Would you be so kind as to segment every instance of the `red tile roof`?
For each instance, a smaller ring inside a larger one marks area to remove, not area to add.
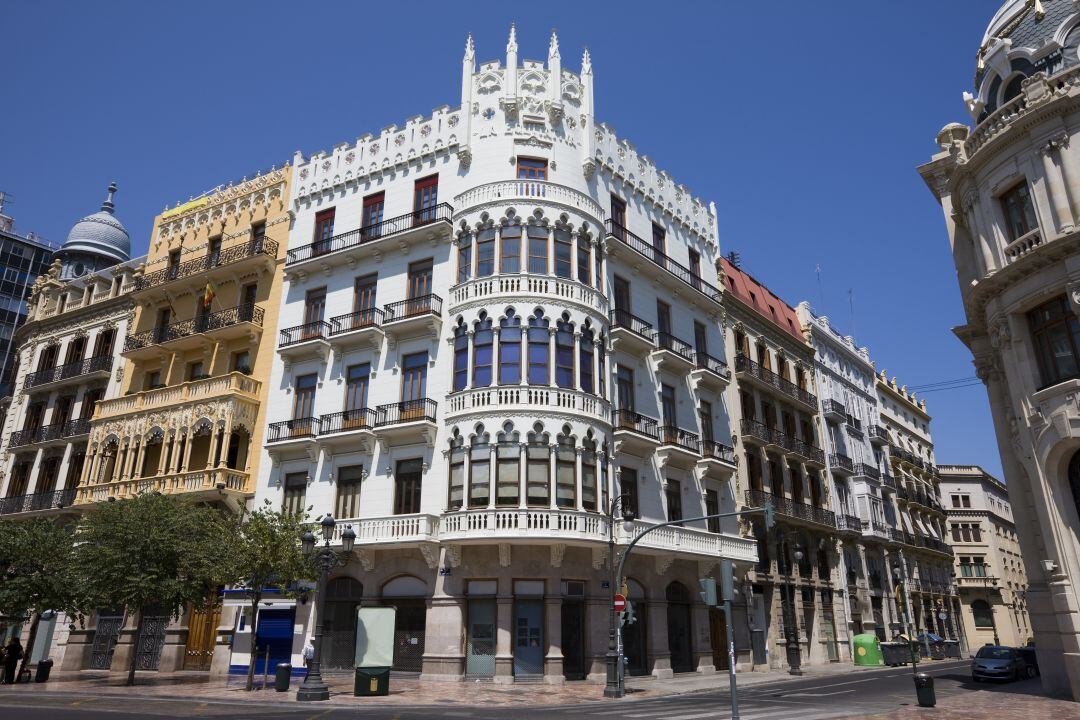
[[[725,258],[721,258],[725,289],[743,303],[802,343],[806,342],[795,310],[748,274],[737,268]]]

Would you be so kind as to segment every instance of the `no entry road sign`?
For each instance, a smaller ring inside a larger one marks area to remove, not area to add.
[[[623,612],[626,607],[626,597],[620,594],[615,594],[613,602],[615,612]]]

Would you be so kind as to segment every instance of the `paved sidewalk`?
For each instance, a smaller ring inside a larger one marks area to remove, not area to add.
[[[1036,720],[1040,718],[1056,720],[1080,720],[1080,703],[1018,692],[1001,691],[998,687],[993,689],[971,691],[940,700],[934,708],[923,708],[915,705],[888,713],[865,716],[863,720],[1002,720],[1009,719]]]

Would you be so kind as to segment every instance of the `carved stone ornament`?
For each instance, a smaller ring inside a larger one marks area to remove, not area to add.
[[[567,545],[564,543],[558,543],[551,546],[551,566],[555,568],[560,568],[564,558]]]

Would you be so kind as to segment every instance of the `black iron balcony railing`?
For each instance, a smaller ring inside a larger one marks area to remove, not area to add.
[[[760,490],[749,489],[746,493],[746,503],[752,507],[758,507],[767,502],[771,502],[776,513],[782,515],[833,527],[836,527],[836,515],[831,511],[795,501]]]
[[[277,256],[278,242],[264,237],[256,240],[237,244],[224,248],[210,251],[198,258],[186,261],[174,266],[155,271],[134,279],[134,290],[138,291],[201,273],[213,268],[230,264],[257,255],[265,255],[273,258]]]
[[[700,455],[702,451],[700,438],[697,434],[693,433],[674,425],[662,425],[660,428],[660,436],[662,445],[672,445]]]
[[[868,477],[875,480],[880,480],[881,475],[879,470],[874,466],[864,463],[858,463],[855,468],[857,475]]]
[[[382,427],[390,425],[420,421],[435,422],[436,418],[437,401],[427,398],[417,399],[381,405],[376,408],[376,427]]]
[[[825,464],[825,454],[823,450],[804,441],[789,436],[785,436],[792,445],[791,450],[805,459],[812,462],[823,465]]]
[[[695,351],[696,364],[697,368],[709,371],[724,378],[730,378],[730,370],[728,366],[725,362],[706,353],[699,351]]]
[[[630,331],[648,340],[650,343],[655,342],[656,334],[651,324],[625,310],[616,308],[610,312],[609,318],[611,329],[622,328]]]
[[[670,351],[678,355],[692,363],[695,362],[695,353],[693,347],[688,343],[666,332],[656,332],[656,344],[658,349]]]
[[[829,398],[831,399],[826,399],[822,402],[823,412],[826,414],[837,414],[846,417],[847,413],[846,408],[843,404],[836,400]]]
[[[881,477],[881,482],[883,487],[890,489],[894,491],[897,489],[897,484],[895,478],[887,474],[883,474]]]
[[[0,499],[0,515],[64,508],[72,505],[76,496],[76,489],[64,489]]]
[[[359,430],[371,429],[376,425],[377,414],[375,410],[364,407],[331,414],[325,414],[321,416],[319,424],[319,434],[322,435]]]
[[[838,530],[843,530],[857,532],[861,532],[862,526],[862,521],[856,516],[844,514],[836,514],[836,526]]]
[[[907,501],[911,500],[912,493],[909,489],[902,485],[898,484],[897,489],[897,495],[900,500]]]
[[[441,315],[442,299],[436,294],[427,294],[394,303],[384,305],[384,323],[387,324],[425,315]]]
[[[377,327],[382,324],[384,316],[383,310],[373,307],[362,309],[352,313],[331,318],[330,323],[330,335],[336,335],[373,327]]]
[[[277,442],[286,440],[310,438],[317,434],[319,426],[319,419],[314,417],[302,417],[273,423],[268,426],[266,442]]]
[[[848,471],[850,473],[854,473],[854,464],[851,458],[845,455],[838,453],[829,454],[829,465],[833,467]]]
[[[895,542],[904,542],[904,537],[905,533],[901,530],[897,528],[893,528],[889,527],[891,528],[887,528],[887,532],[889,539]]]
[[[736,372],[744,372],[772,386],[786,395],[811,407],[817,407],[817,397],[768,369],[744,355],[740,354],[736,358]]]
[[[656,419],[625,409],[615,409],[613,413],[614,431],[625,430],[636,432],[659,441],[659,424]]]
[[[440,203],[432,207],[418,210],[372,224],[287,251],[286,266],[343,250],[355,247],[411,229],[441,221],[451,223],[453,208],[447,203]]]
[[[89,419],[81,418],[32,428],[29,428],[13,432],[9,439],[9,447],[17,447],[87,434],[89,430]]]
[[[625,244],[678,279],[715,301],[719,303],[722,298],[721,291],[707,282],[690,269],[676,262],[662,251],[630,231],[617,222],[610,218],[606,221],[607,235],[616,239]]]
[[[881,441],[888,442],[888,436],[887,432],[883,427],[876,425],[872,425],[868,427],[868,433],[870,441]]]
[[[733,448],[722,443],[712,440],[704,439],[702,442],[702,453],[704,457],[710,458],[723,461],[733,465],[735,464],[735,456]]]
[[[762,423],[744,417],[741,421],[741,434],[748,435],[761,441],[768,443],[773,441],[773,430]]]
[[[79,418],[67,421],[64,425],[61,436],[66,438],[88,434],[90,430],[90,418]]]
[[[279,347],[285,347],[313,340],[326,340],[331,333],[331,324],[321,319],[298,326],[283,329],[279,331]]]
[[[25,380],[25,387],[28,389],[49,383],[73,378],[101,371],[109,371],[112,367],[113,359],[111,355],[107,356],[102,355],[68,363],[52,368],[28,374]]]
[[[125,340],[125,351],[132,351],[202,333],[210,332],[246,322],[261,326],[263,322],[264,309],[251,303],[229,308],[165,326],[158,326],[142,332],[128,335]]]

